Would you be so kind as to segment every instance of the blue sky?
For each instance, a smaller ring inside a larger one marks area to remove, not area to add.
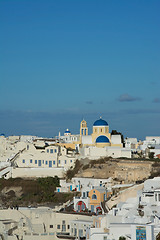
[[[67,127],[74,133],[79,133],[79,125],[82,118],[86,119],[91,133],[93,122],[101,115],[109,124],[110,130],[115,129],[123,133],[125,137],[137,137],[142,140],[146,135],[160,135],[160,17],[160,1],[137,0],[131,1],[126,0],[121,1],[117,0],[113,1],[65,0],[26,0],[0,0],[0,29],[1,33],[0,46],[0,131],[8,135],[14,135],[29,134],[41,136],[55,136],[59,131],[64,132]]]

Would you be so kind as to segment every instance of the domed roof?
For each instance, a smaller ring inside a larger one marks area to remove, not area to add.
[[[108,126],[108,123],[104,120],[100,118],[101,119],[96,120],[93,125],[94,126]]]
[[[96,143],[109,143],[110,142],[108,138],[106,136],[102,135],[100,136],[96,139]]]
[[[66,129],[65,133],[72,133],[68,130],[70,129]]]

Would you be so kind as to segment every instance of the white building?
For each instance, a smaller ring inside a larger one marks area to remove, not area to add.
[[[75,135],[71,134],[70,130],[69,129],[65,129],[67,130],[64,132],[64,135],[61,135],[59,131],[59,136],[56,137],[56,138],[59,142],[70,143],[76,142],[79,141],[80,137],[79,133],[78,135]]]
[[[144,151],[148,148],[153,148],[160,147],[160,136],[147,136],[146,139],[142,142],[143,143],[139,145],[139,149],[143,151]]]
[[[95,146],[86,146],[81,148],[80,147],[80,152],[81,158],[87,157],[88,158],[93,159],[97,159],[101,157],[106,157],[118,158],[122,157],[127,158],[131,158],[131,149],[129,148],[116,147],[112,146],[104,147],[99,148]]]
[[[125,141],[125,146],[126,148],[135,149],[137,148],[137,144],[138,144],[137,138],[126,138]]]
[[[85,230],[86,226],[90,227],[92,223],[92,216],[86,215],[73,214],[65,213],[56,213],[53,209],[46,207],[41,207],[37,208],[26,208],[10,209],[0,210],[0,237],[5,240],[23,239],[24,240],[49,240],[54,239],[56,240],[60,238],[65,239],[66,236],[71,237],[71,239],[74,239],[74,236],[85,236]],[[80,230],[75,235],[75,226]]]
[[[63,177],[64,172],[72,166],[74,166],[75,161],[77,158],[74,151],[68,151],[68,149],[62,146],[57,145],[54,141],[54,139],[43,139],[37,138],[30,136],[12,136],[8,138],[1,136],[0,139],[1,156],[0,157],[1,166],[8,167],[12,166],[12,173],[9,173],[8,177],[12,176],[13,177],[27,177],[27,173],[29,177],[52,176],[58,175],[59,177]],[[7,169],[5,175],[7,178],[8,171]],[[2,175],[0,171],[0,178],[4,175]]]
[[[95,227],[90,229],[88,239],[93,240],[98,240],[102,239],[111,240],[119,240],[120,237],[124,237],[127,240],[145,239],[150,240],[156,239],[156,237],[160,231],[160,193],[159,182],[160,182],[159,178],[155,178],[147,180],[144,184],[144,189],[142,193],[139,192],[136,198],[131,198],[124,202],[119,203],[116,207],[114,207],[109,211],[107,215],[94,217],[93,226]]]

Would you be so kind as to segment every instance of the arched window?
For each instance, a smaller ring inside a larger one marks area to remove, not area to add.
[[[96,194],[93,194],[92,197],[92,199],[97,200],[97,198]]]
[[[79,201],[77,204],[77,209],[78,211],[82,211],[86,209],[86,205],[83,201]]]

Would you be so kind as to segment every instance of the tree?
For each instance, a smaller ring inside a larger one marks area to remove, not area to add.
[[[123,236],[121,236],[120,235],[119,240],[125,240],[127,239]]]
[[[149,152],[149,154],[148,154],[150,159],[153,159],[154,157],[154,152]]]
[[[160,240],[160,231],[156,237],[156,240]]]

